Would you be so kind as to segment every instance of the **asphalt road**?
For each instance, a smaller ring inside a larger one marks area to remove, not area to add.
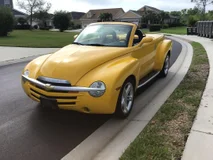
[[[110,118],[112,116],[106,115],[89,115],[68,111],[59,111],[41,108],[36,102],[34,102],[25,95],[21,87],[20,81],[21,71],[27,63],[21,63],[2,67],[0,67],[0,83],[1,81],[0,90],[0,160],[25,160],[23,159],[31,160],[47,160],[45,159],[57,160],[61,158],[74,148]],[[175,62],[181,51],[181,45],[177,42],[174,41],[171,59],[171,65]]]

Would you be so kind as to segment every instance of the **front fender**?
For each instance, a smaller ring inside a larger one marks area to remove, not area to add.
[[[91,102],[91,97],[87,92],[87,96],[89,96],[88,100],[90,100],[89,102],[85,99],[83,99],[92,105],[98,106],[99,106],[103,109],[104,107],[109,113],[114,113],[116,107],[117,101],[120,91],[121,88],[124,82],[128,77],[132,75],[135,77],[136,81],[136,86],[139,79],[139,61],[136,59],[128,55],[124,57],[115,59],[115,60],[108,62],[94,69],[88,73],[82,78],[78,81],[77,86],[90,86],[92,83],[96,81],[100,81],[104,82],[106,86],[106,90],[105,94],[101,97],[97,98],[92,98],[96,100],[94,100],[94,105],[92,100]]]
[[[166,56],[168,53],[172,48],[172,41],[170,40],[164,40],[160,42],[157,47],[156,52],[155,62],[154,69],[155,70],[159,71],[162,70],[164,63],[164,59],[165,61]]]
[[[26,70],[29,70],[30,72],[30,73],[29,77],[32,78],[36,78],[36,75],[42,65],[45,61],[51,54],[46,54],[48,55],[44,55],[37,58],[28,63],[24,69],[23,72]]]

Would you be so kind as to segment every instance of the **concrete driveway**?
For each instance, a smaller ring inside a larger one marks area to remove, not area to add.
[[[52,53],[60,49],[58,48],[30,48],[14,47],[0,47],[0,63],[2,63],[6,61],[11,61],[19,59],[27,58],[28,57],[37,56],[45,54]]]

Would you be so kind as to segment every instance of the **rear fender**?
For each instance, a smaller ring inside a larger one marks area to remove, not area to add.
[[[170,50],[171,52],[172,46],[172,41],[170,40],[164,40],[160,42],[157,47],[156,52],[155,62],[154,69],[155,70],[159,71],[162,70],[164,63],[166,57],[169,52]]]

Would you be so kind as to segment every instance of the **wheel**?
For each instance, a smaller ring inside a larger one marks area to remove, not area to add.
[[[166,59],[165,57],[164,65],[159,75],[161,77],[166,77],[168,74],[170,66],[170,57],[167,53]]]
[[[129,78],[124,82],[124,83],[121,89],[118,99],[115,113],[116,117],[124,119],[124,118],[128,117],[133,107],[135,94],[135,83],[133,79]]]

